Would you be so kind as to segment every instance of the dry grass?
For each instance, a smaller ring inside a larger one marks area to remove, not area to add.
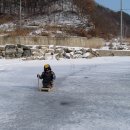
[[[17,29],[14,31],[12,31],[8,33],[10,36],[26,36],[33,30],[27,29]]]
[[[88,44],[90,45],[85,47],[88,48],[93,48],[98,49],[102,47],[103,47],[103,45],[99,43],[90,43],[92,44]]]
[[[98,38],[94,37],[96,38],[91,38],[86,41],[87,43],[85,47],[88,48],[96,48],[97,49],[103,47],[105,42],[102,38]]]
[[[126,40],[125,38],[126,42],[128,42],[130,46],[130,38],[126,38]]]
[[[55,25],[46,25],[44,28],[49,31],[55,31],[62,30],[63,27],[62,27]]]
[[[49,33],[45,32],[43,32],[42,31],[41,36],[49,36]]]
[[[5,34],[6,32],[2,30],[0,30],[0,34]]]
[[[67,28],[65,29],[66,33],[69,33],[70,35],[74,35],[83,37],[87,37],[87,33],[84,29],[80,28],[75,28],[71,27],[73,28]]]
[[[9,15],[1,15],[0,18],[0,24],[3,24],[9,22],[13,20],[13,17]]]

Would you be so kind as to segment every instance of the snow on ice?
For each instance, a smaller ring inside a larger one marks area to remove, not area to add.
[[[1,87],[0,96],[0,125],[2,130],[16,129],[19,130],[39,130],[43,129],[48,130],[100,130],[129,130],[130,126],[130,105],[129,101],[130,97],[130,90],[129,86],[130,82],[130,57],[97,57],[99,58],[87,59],[62,59],[58,61],[53,59],[54,60],[32,61],[23,61],[20,59],[8,60],[4,59],[0,59],[0,89]],[[43,65],[47,63],[50,64],[57,77],[53,91],[47,93],[39,92],[36,74],[43,72]]]

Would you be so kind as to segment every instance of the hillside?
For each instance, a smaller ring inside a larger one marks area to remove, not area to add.
[[[100,36],[104,36],[105,35],[107,37],[116,36],[120,35],[120,10],[119,12],[115,12],[107,8],[105,8],[102,6],[97,4],[94,12],[91,16],[93,20],[93,22],[95,25],[95,27],[96,33],[100,35]],[[123,35],[126,37],[130,37],[130,15],[129,15],[124,12],[123,13]]]
[[[7,33],[10,35],[39,35],[43,36],[60,37],[79,36],[91,38],[91,37],[96,36],[106,38],[110,38],[121,35],[120,34],[120,16],[119,12],[115,12],[103,7],[104,6],[99,5],[92,0],[81,0],[83,1],[77,0],[47,0],[49,1],[43,0],[22,0],[21,5],[21,29],[19,29],[20,25],[19,14],[20,4],[18,0],[14,0],[10,1],[8,0],[4,0],[6,1],[0,1],[0,33]],[[130,17],[128,14],[124,13],[123,17],[124,23],[124,35],[128,37],[130,36]]]

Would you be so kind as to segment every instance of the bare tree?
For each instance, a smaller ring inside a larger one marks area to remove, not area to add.
[[[59,2],[62,3],[62,11],[63,9],[63,5],[65,4],[63,4],[65,0],[21,0],[22,4],[22,11],[26,14],[30,15],[39,13],[43,14],[41,13],[46,13],[48,12],[50,8],[52,3],[55,5],[55,3]],[[5,13],[12,14],[18,12],[18,11],[20,4],[20,0],[0,0],[0,13]],[[94,7],[93,5],[94,1],[95,0],[70,0],[70,2],[72,5],[71,9],[72,9],[73,12],[73,8],[75,5],[78,6],[79,9],[81,14],[88,12],[89,12],[93,11]],[[47,8],[47,12],[46,10]]]

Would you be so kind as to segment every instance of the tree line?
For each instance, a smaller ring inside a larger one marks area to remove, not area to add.
[[[37,13],[42,14],[47,13],[50,7],[51,7],[52,1],[55,4],[59,2],[61,4],[61,8],[66,0],[0,0],[0,14],[17,14],[15,15],[19,14],[20,3],[21,1],[22,13],[28,15],[35,14],[39,14]],[[75,7],[75,5],[79,8],[81,13],[92,12],[94,9],[94,0],[67,0],[71,2],[69,3],[73,5],[72,8],[72,10],[74,5]]]

